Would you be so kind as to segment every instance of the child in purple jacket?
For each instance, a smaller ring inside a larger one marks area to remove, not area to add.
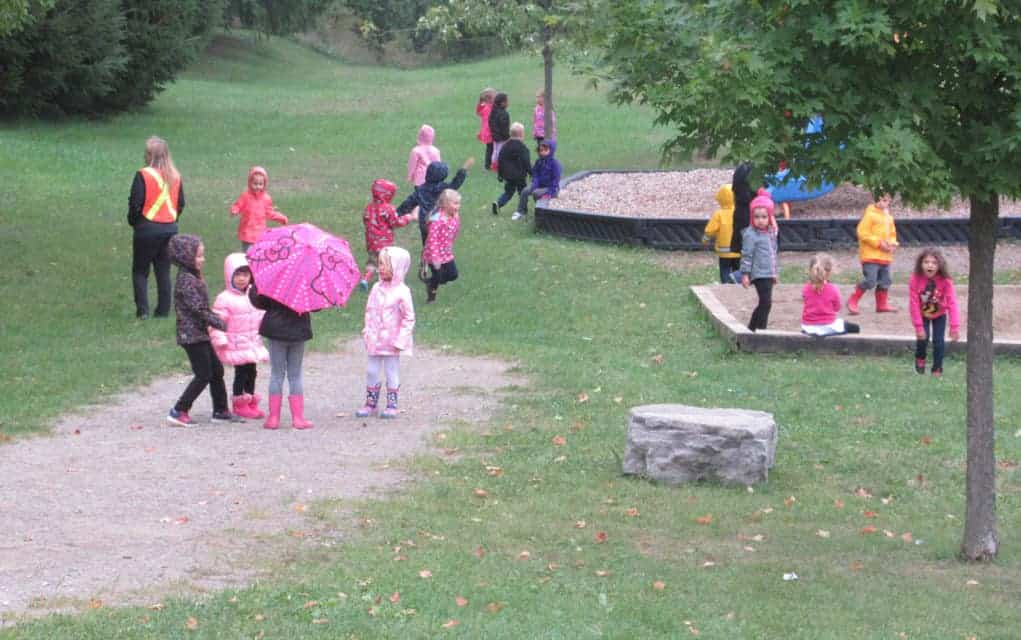
[[[518,220],[524,218],[528,211],[528,197],[530,196],[537,201],[541,198],[552,198],[558,195],[562,170],[561,165],[554,157],[557,145],[555,140],[543,140],[539,145],[538,152],[539,156],[532,168],[532,177],[531,184],[521,192],[517,210],[512,216],[512,220]]]

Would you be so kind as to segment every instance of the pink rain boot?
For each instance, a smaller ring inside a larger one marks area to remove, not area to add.
[[[269,395],[269,414],[264,424],[264,428],[274,430],[279,428],[279,423],[282,404],[282,395]]]
[[[355,416],[361,418],[367,417],[376,411],[380,393],[381,383],[374,386],[366,386],[366,398],[364,406],[355,412]]]
[[[394,419],[398,417],[398,392],[399,388],[387,388],[387,401],[386,408],[380,413],[380,417],[384,419]]]
[[[265,414],[260,410],[259,405],[261,399],[258,395],[252,394],[247,395],[249,402],[248,406],[252,418],[257,419],[265,418]]]
[[[248,403],[247,396],[242,395],[240,396],[234,396],[232,400],[232,413],[237,416],[244,418],[249,418],[253,417],[248,410]]]
[[[313,427],[313,423],[306,420],[303,413],[304,409],[304,402],[303,395],[291,395],[288,397],[292,420],[292,425],[294,429],[309,429]]]

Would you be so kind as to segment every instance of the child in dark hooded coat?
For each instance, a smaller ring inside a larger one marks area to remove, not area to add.
[[[449,182],[444,182],[449,172],[448,166],[442,162],[433,162],[428,165],[426,172],[425,182],[417,187],[397,208],[397,215],[402,216],[411,212],[414,208],[418,206],[418,220],[422,241],[424,246],[428,231],[428,220],[435,207],[440,194],[447,189],[458,190],[463,183],[467,175],[467,170],[471,168],[475,161],[473,157],[469,157],[455,175],[454,179]]]

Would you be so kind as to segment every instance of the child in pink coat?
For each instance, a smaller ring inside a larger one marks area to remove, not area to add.
[[[225,321],[226,330],[209,327],[210,339],[214,350],[221,363],[235,366],[235,375],[233,385],[233,413],[245,418],[263,418],[265,414],[258,407],[260,399],[254,392],[257,373],[257,362],[267,362],[268,353],[259,334],[259,327],[265,312],[254,307],[249,300],[248,291],[252,281],[252,274],[244,254],[232,253],[227,256],[224,263],[224,273],[226,288],[216,297],[212,310]]]
[[[480,127],[477,136],[478,140],[484,144],[485,148],[484,157],[486,170],[490,168],[492,162],[493,146],[493,140],[489,124],[489,116],[492,110],[494,101],[496,94],[496,90],[492,88],[485,88],[481,93],[475,108],[475,112],[480,120]]]
[[[268,185],[268,174],[262,166],[255,166],[250,169],[248,176],[248,189],[240,195],[230,209],[230,215],[239,216],[238,237],[242,244],[242,250],[245,251],[258,240],[267,227],[267,220],[273,220],[285,225],[288,224],[288,218],[274,207],[272,199],[267,191]]]
[[[439,285],[456,280],[459,276],[453,252],[453,246],[459,232],[460,221],[459,212],[461,201],[461,195],[453,189],[444,189],[437,202],[437,211],[429,220],[428,232],[423,250],[422,259],[429,267],[431,275],[427,283],[427,303],[435,302]]]
[[[441,161],[441,151],[433,145],[435,134],[434,128],[427,124],[422,124],[417,137],[417,144],[411,151],[409,157],[407,179],[414,186],[419,186],[424,183],[427,168],[430,163]]]
[[[926,248],[917,256],[915,268],[909,283],[909,309],[916,336],[915,371],[919,374],[925,373],[927,344],[931,336],[933,347],[933,362],[931,374],[937,377],[942,376],[945,347],[945,333],[949,316],[951,340],[956,341],[960,338],[960,320],[957,300],[952,280],[949,274],[946,261],[940,250],[935,248]]]
[[[801,331],[806,334],[821,337],[860,332],[860,326],[837,317],[842,305],[840,291],[830,281],[834,265],[832,257],[824,253],[817,253],[810,259],[808,272],[809,280],[802,289],[803,307],[801,323]]]
[[[556,117],[555,112],[551,110],[551,131],[547,133],[545,130],[545,93],[543,89],[536,93],[536,103],[533,113],[533,137],[536,144],[536,148],[547,138],[552,141],[556,141]]]
[[[376,410],[382,384],[382,375],[385,371],[387,387],[387,406],[380,414],[380,418],[391,419],[397,417],[398,395],[400,385],[399,370],[400,356],[412,354],[415,316],[411,292],[404,281],[412,260],[408,251],[399,247],[389,246],[382,249],[379,256],[379,281],[373,286],[366,304],[364,327],[362,334],[368,356],[366,396],[365,405],[355,412],[357,417],[368,417]]]
[[[366,206],[363,213],[366,247],[368,257],[365,270],[359,285],[364,291],[368,291],[368,284],[377,271],[379,252],[384,248],[394,243],[394,229],[405,226],[417,218],[414,211],[404,215],[398,215],[392,201],[397,189],[396,184],[384,179],[377,179],[372,182],[371,191],[372,201]]]

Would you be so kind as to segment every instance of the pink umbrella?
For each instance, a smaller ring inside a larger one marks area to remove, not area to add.
[[[300,313],[319,310],[333,306],[344,305],[360,278],[359,267],[346,240],[332,235],[309,223],[302,223],[268,229],[246,253],[259,293],[271,298]]]

